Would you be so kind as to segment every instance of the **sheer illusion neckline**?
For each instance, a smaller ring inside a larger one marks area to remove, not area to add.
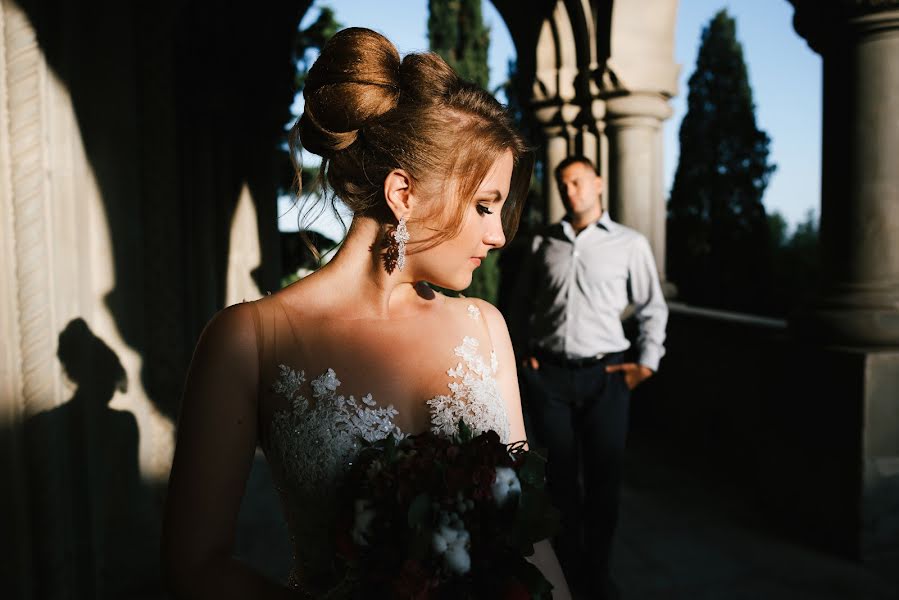
[[[278,375],[272,386],[272,392],[291,403],[288,407],[275,412],[275,421],[284,420],[290,412],[295,419],[302,414],[322,411],[330,413],[336,427],[351,430],[371,442],[391,433],[400,438],[413,433],[402,429],[394,422],[400,413],[393,403],[380,404],[370,391],[359,397],[352,394],[346,395],[340,393],[341,382],[336,371],[332,367],[310,380],[311,399],[300,393],[307,380],[306,372],[282,363],[278,367]],[[503,418],[490,420],[495,424],[503,424],[497,432],[504,439],[508,437],[508,420],[495,378],[498,366],[495,349],[491,348],[488,361],[479,352],[480,342],[474,337],[464,336],[461,344],[453,350],[458,359],[455,365],[446,370],[448,394],[437,394],[422,400],[428,407],[431,432],[446,435],[454,434],[460,418],[464,418],[469,425],[477,425],[486,416]]]
[[[283,407],[274,411],[267,423],[268,432],[263,438],[263,445],[286,515],[294,544],[295,566],[291,579],[299,586],[302,582],[317,582],[312,587],[325,589],[330,585],[331,559],[335,552],[334,535],[340,486],[364,445],[392,435],[401,438],[415,433],[401,430],[396,423],[399,412],[388,398],[375,398],[370,392],[358,397],[341,393],[340,372],[329,367],[308,381],[304,371],[278,361],[271,361],[278,368],[269,391],[283,401]],[[474,433],[494,430],[505,443],[510,441],[510,423],[496,378],[499,366],[488,328],[482,327],[484,342],[490,345],[489,353],[481,354],[482,341],[465,333],[460,326],[461,341],[434,376],[446,382],[445,392],[421,401],[426,404],[429,422],[428,431],[443,436],[455,435],[459,420],[463,419]],[[466,315],[484,326],[479,308],[469,303]],[[398,365],[396,374],[401,380],[412,375]]]
[[[324,420],[333,419],[333,429],[352,431],[370,442],[391,433],[401,438],[409,433],[403,430],[394,422],[400,413],[393,403],[382,403],[370,391],[361,396],[341,394],[339,373],[330,367],[309,381],[310,398],[300,393],[307,381],[306,371],[284,363],[279,363],[277,376],[271,388],[276,395],[288,401],[288,407],[274,412],[275,429],[284,429],[289,421],[308,421],[311,414]],[[449,435],[454,434],[460,418],[464,418],[470,426],[486,420],[504,438],[508,437],[508,420],[495,377],[498,367],[497,355],[487,332],[491,347],[487,359],[480,352],[481,343],[476,337],[465,335],[459,345],[454,348],[455,363],[445,370],[447,393],[420,398],[428,407],[431,432]],[[481,310],[471,302],[466,308],[468,317],[477,322],[482,322]]]

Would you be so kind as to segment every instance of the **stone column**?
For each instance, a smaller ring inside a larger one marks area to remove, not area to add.
[[[565,214],[565,209],[562,203],[558,188],[555,183],[554,172],[557,165],[569,155],[572,145],[572,141],[576,131],[572,124],[578,111],[577,107],[567,102],[560,105],[546,106],[537,109],[535,114],[542,127],[546,142],[545,169],[543,180],[546,203],[546,223],[557,223]]]
[[[606,125],[605,121],[606,111],[605,101],[595,97],[589,105],[589,110],[583,110],[578,120],[579,132],[576,137],[575,152],[589,158],[596,167],[598,172],[602,178],[603,184],[601,196],[603,210],[608,210],[608,140],[605,130]],[[594,93],[598,90],[590,90]]]
[[[0,347],[0,478],[4,490],[0,499],[0,527],[4,532],[4,550],[0,550],[0,559],[8,567],[2,589],[13,597],[31,597],[37,592],[33,578],[41,568],[58,571],[58,563],[32,564],[41,548],[32,516],[44,506],[55,512],[41,522],[45,531],[56,533],[66,529],[60,516],[66,505],[62,500],[41,505],[33,490],[35,479],[49,488],[60,480],[43,472],[28,472],[30,447],[24,430],[27,419],[56,405],[60,396],[59,371],[55,357],[54,281],[48,266],[51,262],[52,203],[49,197],[45,140],[48,74],[33,26],[24,10],[11,0],[1,0],[0,5],[0,212],[0,327],[3,337]],[[57,548],[65,545],[57,538]]]
[[[609,140],[608,179],[609,196],[607,205],[613,219],[642,233],[650,242],[662,281],[665,282],[665,234],[666,212],[663,182],[661,127],[663,121],[671,116],[672,110],[665,96],[643,92],[612,97],[606,100],[606,132]]]
[[[572,154],[581,154],[592,160],[604,181],[603,202],[604,208],[608,208],[607,180],[608,164],[607,139],[604,133],[605,125],[603,118],[605,111],[605,104],[603,100],[595,98],[577,105],[573,102],[563,102],[536,108],[535,113],[543,131],[546,151],[545,159],[544,190],[546,201],[546,211],[547,223],[556,223],[564,217],[565,211],[554,176],[555,169],[560,162]]]
[[[823,293],[812,310],[810,327],[804,328],[816,338],[858,347],[899,347],[899,172],[896,168],[899,141],[899,0],[841,1],[827,3],[824,11],[814,2],[796,0],[795,28],[823,58],[822,200],[820,242],[825,277]]]
[[[849,510],[818,511],[818,525],[825,523],[830,531],[846,531],[856,554],[867,559],[899,550],[899,376],[899,172],[896,168],[899,140],[899,0],[792,0],[795,7],[794,27],[823,58],[822,191],[820,249],[825,280],[817,300],[792,322],[802,337],[819,343],[805,348],[795,368],[797,373],[807,373],[829,392],[831,402],[821,406],[814,423],[831,421],[840,424],[820,434],[820,446],[840,449],[839,461],[829,471],[830,483],[806,482],[818,498],[845,496]],[[831,416],[841,410],[853,418],[840,420]],[[796,512],[808,512],[807,504]]]

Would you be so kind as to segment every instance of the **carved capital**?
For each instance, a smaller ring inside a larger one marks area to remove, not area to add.
[[[831,44],[844,42],[848,35],[861,35],[888,30],[899,31],[899,0],[790,0],[794,7],[793,25],[797,33],[805,39],[814,51],[823,54]]]
[[[882,10],[899,9],[899,0],[839,0],[839,4],[849,13],[858,15]]]
[[[656,127],[672,115],[673,111],[666,97],[659,94],[641,93],[635,93],[611,97],[606,100],[607,120],[610,126],[623,125],[632,122],[643,121]]]

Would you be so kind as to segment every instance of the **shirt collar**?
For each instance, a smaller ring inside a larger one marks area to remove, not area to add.
[[[596,221],[596,226],[603,229],[607,231],[611,231],[615,224],[611,219],[607,210],[603,210],[601,215],[597,222]]]
[[[601,216],[594,224],[587,227],[584,231],[594,226],[607,232],[611,232],[615,225],[615,224],[610,217],[608,211],[603,210]],[[570,222],[570,218],[567,214],[561,222],[564,234],[573,241],[576,236],[574,229]]]

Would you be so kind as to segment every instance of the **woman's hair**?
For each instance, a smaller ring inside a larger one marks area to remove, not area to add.
[[[403,169],[411,176],[413,188],[420,197],[455,199],[454,211],[435,201],[425,217],[420,218],[435,234],[417,243],[431,247],[459,233],[466,207],[492,166],[507,150],[512,152],[514,164],[510,194],[501,212],[504,231],[508,240],[514,235],[529,184],[533,158],[502,105],[480,87],[460,79],[449,65],[435,53],[412,53],[401,60],[396,47],[382,35],[366,28],[347,28],[331,38],[308,73],[304,89],[305,111],[291,132],[292,156],[299,156],[297,144],[322,157],[321,180],[356,215],[369,216],[385,223],[393,219],[384,199],[383,186],[386,177],[393,169]],[[433,221],[436,214],[445,215],[442,221]]]

